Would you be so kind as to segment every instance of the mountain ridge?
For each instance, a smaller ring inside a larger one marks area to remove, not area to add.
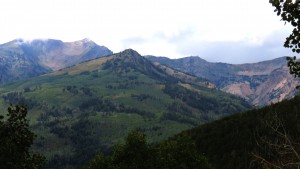
[[[171,59],[164,57],[149,56],[145,56],[148,60],[161,64],[157,66],[167,70],[169,67],[177,71],[169,70],[173,75],[178,72],[185,72],[191,75],[195,75],[199,78],[206,79],[210,82],[211,88],[215,87],[229,93],[237,95],[245,99],[255,105],[260,106],[280,101],[284,99],[293,97],[297,92],[291,89],[295,88],[298,81],[289,75],[284,57],[271,60],[254,63],[237,64],[217,63],[209,62],[197,56],[188,57],[177,59]],[[37,76],[68,67],[99,57],[114,54],[108,48],[98,45],[89,39],[84,39],[72,42],[64,42],[60,40],[50,39],[42,39],[30,40],[17,39],[0,45],[0,70],[2,73],[0,76],[0,83],[5,83],[14,80],[22,79]],[[282,71],[274,71],[279,68]],[[163,65],[168,66],[163,68]]]
[[[175,71],[165,67],[154,64],[131,49],[77,64],[70,67],[37,77],[8,83],[0,86],[0,108],[4,109],[10,104],[18,104],[22,103],[28,105],[29,111],[28,117],[34,130],[38,135],[35,148],[39,151],[43,151],[49,159],[49,165],[55,165],[51,168],[66,168],[66,166],[56,167],[55,160],[68,158],[74,164],[81,164],[87,161],[99,151],[104,151],[114,144],[120,141],[130,130],[142,130],[151,137],[151,142],[156,142],[171,136],[185,129],[249,109],[253,107],[243,99],[210,87],[207,80]]]
[[[154,62],[158,62],[174,69],[195,75],[199,77],[207,79],[216,85],[216,87],[226,92],[240,96],[251,102],[257,106],[261,106],[281,101],[285,99],[293,97],[298,92],[294,89],[299,81],[289,74],[285,57],[277,58],[272,60],[255,63],[238,64],[216,63],[208,62],[203,59],[194,56],[177,59],[170,59],[165,57],[145,56],[150,60]]]
[[[109,49],[103,46],[100,46],[91,40],[85,39],[73,42],[64,42],[60,40],[50,39],[43,39],[45,40],[37,39],[29,41],[21,39],[16,39],[9,42],[0,45],[0,69],[2,73],[1,76],[0,83],[3,83],[15,80],[32,77],[40,75],[69,66],[88,60],[106,55],[112,53]]]

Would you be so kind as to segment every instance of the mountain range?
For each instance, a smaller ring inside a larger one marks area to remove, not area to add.
[[[132,49],[128,49],[122,52],[100,57],[39,76],[10,82],[0,86],[0,108],[4,109],[10,104],[24,104],[28,106],[30,113],[28,114],[32,127],[39,137],[36,142],[35,149],[45,154],[50,160],[48,165],[54,168],[66,168],[66,165],[70,164],[79,166],[88,161],[98,151],[106,151],[114,144],[120,141],[131,130],[141,130],[151,137],[151,142],[156,142],[169,137],[185,129],[250,109],[252,106],[243,99],[216,89],[208,80],[178,71],[157,63],[153,63]],[[63,166],[56,166],[56,159],[69,159]]]
[[[247,116],[244,120],[256,126],[248,117],[249,112],[245,115],[240,113],[257,106],[261,106],[292,97],[296,94],[295,86],[299,83],[288,72],[285,58],[280,58],[268,61],[250,64],[232,64],[207,62],[199,57],[189,57],[178,59],[170,59],[165,57],[143,56],[131,48],[118,53],[113,53],[107,48],[96,44],[90,40],[86,39],[74,42],[63,42],[59,40],[40,40],[26,41],[19,39],[0,45],[0,65],[1,75],[0,96],[0,109],[6,109],[9,104],[24,104],[28,106],[30,124],[37,136],[33,149],[46,155],[48,162],[46,168],[75,168],[83,165],[98,152],[109,153],[112,145],[120,142],[129,131],[136,130],[142,131],[148,135],[151,143],[159,142],[184,130],[234,114],[238,114],[227,119],[243,116]],[[211,125],[193,129],[183,133],[184,136],[189,135],[202,153],[208,154],[211,161],[216,164],[215,158],[223,163],[219,156],[215,156],[215,145],[221,147],[230,140],[222,142],[207,138],[205,133],[210,134],[217,138],[223,138],[228,132],[231,140],[234,135],[230,132],[233,125],[236,132],[240,128],[248,132],[249,127],[238,127],[247,123],[242,121],[236,123],[231,121],[220,127],[224,119]],[[240,157],[234,152],[245,153],[234,149],[231,153],[234,158]],[[235,141],[227,147],[235,146]],[[248,137],[243,135],[243,140]],[[206,147],[202,146],[201,140]]]
[[[180,72],[184,72],[208,80],[211,85],[226,92],[242,97],[255,106],[262,106],[281,101],[287,98],[293,97],[297,92],[295,88],[299,81],[290,75],[285,58],[279,58],[272,60],[257,63],[245,64],[212,63],[202,59],[198,56],[194,56],[177,59],[171,59],[166,57],[144,56],[149,60],[153,62],[160,63],[160,66],[165,66],[165,69],[170,68]],[[43,74],[48,73],[74,65],[85,61],[112,54],[112,51],[104,46],[100,46],[88,39],[85,39],[73,42],[63,42],[60,40],[49,39],[45,40],[35,40],[29,41],[18,39],[0,45],[0,83],[6,83],[15,80],[38,76]]]
[[[295,89],[299,81],[289,74],[289,70],[287,66],[287,62],[284,57],[262,62],[247,64],[237,64],[215,63],[208,62],[198,57],[187,57],[179,59],[171,59],[164,57],[145,56],[150,60],[165,65],[174,69],[180,71],[195,75],[195,76],[207,79],[223,91],[240,96],[256,106],[262,106],[281,101],[285,99],[293,97],[297,92]]]
[[[71,42],[63,42],[60,40],[46,39],[48,40],[38,40],[26,41],[21,39],[17,39],[0,45],[0,69],[1,73],[0,78],[0,83],[5,83],[14,80],[22,79],[37,76],[80,63],[80,62],[96,58],[102,56],[107,55],[112,53],[109,49],[103,46],[100,46],[88,39],[84,39],[79,41]]]

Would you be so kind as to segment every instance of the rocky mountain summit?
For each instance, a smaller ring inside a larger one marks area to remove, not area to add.
[[[103,46],[100,46],[88,39],[85,39],[73,42],[63,42],[59,40],[50,39],[44,40],[36,40],[28,41],[21,39],[17,39],[1,45],[0,46],[0,68],[1,74],[0,79],[0,83],[8,82],[14,80],[37,76],[46,73],[66,67],[88,60],[107,55],[113,53],[109,49]]]

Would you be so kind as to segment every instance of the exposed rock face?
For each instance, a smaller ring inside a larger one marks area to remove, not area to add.
[[[291,98],[295,95],[297,91],[295,89],[299,81],[289,74],[289,71],[285,60],[282,60],[282,64],[277,64],[271,63],[277,60],[262,63],[252,64],[252,68],[249,63],[247,66],[243,65],[237,65],[242,68],[249,70],[240,71],[236,72],[237,76],[242,76],[246,80],[243,82],[235,82],[231,84],[227,84],[227,85],[221,88],[222,90],[242,97],[250,101],[255,105],[260,106],[281,101],[287,98]],[[270,65],[274,65],[273,69]]]
[[[261,103],[266,103],[264,102],[271,103],[275,103],[283,100],[284,99],[293,97],[297,92],[295,89],[298,84],[299,84],[299,80],[297,80],[291,75],[289,73],[287,66],[282,66],[284,67],[275,70],[270,74],[270,78],[269,78],[261,85],[256,88],[255,93],[256,98],[253,98],[253,103],[256,105],[261,105]]]
[[[244,98],[256,106],[261,106],[281,101],[284,99],[293,97],[297,92],[295,88],[300,82],[289,74],[286,59],[282,57],[277,59],[251,64],[237,64],[237,65],[221,63],[214,63],[208,62],[198,57],[189,57],[178,59],[170,59],[162,57],[147,56],[147,58],[155,62],[159,62],[160,63],[178,70],[193,74],[199,77],[205,78],[214,83],[217,87],[226,92],[237,95]]]
[[[92,59],[106,55],[113,54],[108,48],[98,45],[91,40],[85,39],[79,41],[71,42],[63,42],[59,40],[48,39],[46,40],[38,40],[26,41],[21,39],[17,39],[7,43],[0,45],[0,69],[1,73],[0,78],[0,83],[4,83],[13,80],[22,79],[30,77],[36,76],[66,67],[88,60]]]
[[[64,43],[60,41],[53,40],[49,40],[45,43],[38,41],[37,42],[32,44],[33,46],[37,48],[37,52],[41,54],[38,57],[42,64],[52,69],[52,70],[56,70],[69,66],[85,61],[89,60],[106,55],[113,54],[110,50],[103,46],[98,45],[92,41],[87,39],[83,39],[83,40],[72,42],[68,42]],[[49,41],[53,41],[51,42],[53,43],[48,46]]]

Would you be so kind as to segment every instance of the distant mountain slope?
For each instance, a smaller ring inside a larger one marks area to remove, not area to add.
[[[193,126],[246,110],[252,107],[247,102],[240,98],[215,89],[211,83],[204,79],[182,73],[163,66],[154,64],[133,50],[129,49],[119,53],[91,60],[41,76],[26,80],[18,81],[0,86],[0,94],[2,98],[0,105],[3,109],[10,103],[24,103],[30,107],[29,114],[32,125],[38,136],[36,148],[45,153],[50,158],[49,165],[53,168],[66,168],[66,166],[56,166],[62,163],[56,163],[54,157],[60,159],[69,159],[65,164],[79,165],[87,161],[98,151],[106,151],[109,146],[119,141],[130,131],[136,129],[144,131],[150,137],[152,142],[164,139]]]
[[[208,62],[198,57],[189,57],[178,59],[172,59],[161,57],[147,56],[148,59],[154,62],[158,62],[174,69],[189,73],[209,80],[222,90],[242,97],[251,102],[255,105],[260,106],[280,101],[287,98],[294,96],[296,92],[295,88],[299,81],[295,79],[290,75],[287,66],[286,58],[280,58],[268,61],[250,64],[238,64],[214,63]]]
[[[59,40],[48,39],[46,40],[39,40],[25,41],[21,39],[17,39],[7,43],[0,45],[0,69],[1,73],[0,78],[0,83],[4,83],[13,80],[22,79],[37,76],[49,72],[63,68],[69,66],[88,60],[106,55],[113,54],[110,50],[103,46],[100,46],[91,41],[92,40],[84,39],[79,41],[71,42],[63,42]]]
[[[285,148],[283,142],[284,140],[279,133],[280,132],[284,133],[292,141],[292,145],[295,146],[295,151],[299,152],[299,136],[300,132],[299,127],[300,113],[300,97],[296,96],[295,98],[271,105],[260,109],[256,109],[243,113],[233,115],[211,123],[205,124],[183,132],[175,137],[173,138],[180,140],[179,138],[182,137],[186,140],[190,139],[192,144],[195,144],[199,153],[206,155],[210,162],[214,167],[216,169],[246,169],[244,168],[253,169],[274,168],[263,164],[264,164],[262,160],[255,159],[254,155],[258,155],[263,157],[270,162],[277,164],[282,161],[285,162],[298,162],[299,159],[294,159],[293,154]],[[282,168],[296,168],[286,166]],[[291,145],[286,142],[285,146]],[[282,154],[278,154],[280,150]]]

